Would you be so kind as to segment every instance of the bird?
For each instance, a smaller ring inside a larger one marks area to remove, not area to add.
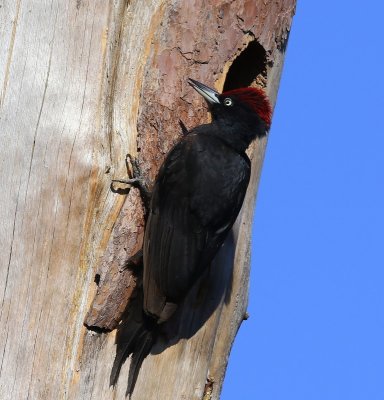
[[[142,361],[149,353],[157,338],[159,327],[170,319],[194,285],[205,273],[223,244],[241,209],[249,182],[251,171],[251,161],[245,152],[253,140],[265,136],[270,129],[272,112],[271,106],[264,89],[251,87],[235,89],[221,93],[189,77],[188,84],[205,99],[212,117],[211,122],[188,130],[181,121],[183,136],[168,153],[156,177],[150,199],[143,244],[143,263],[142,300],[143,326],[134,331],[126,346],[128,353],[132,353],[136,361],[131,363],[131,372],[127,392],[132,392]]]

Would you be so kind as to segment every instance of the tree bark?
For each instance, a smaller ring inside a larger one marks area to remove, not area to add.
[[[1,182],[0,205],[0,399],[119,399],[125,397],[129,360],[124,364],[116,388],[109,387],[109,378],[115,355],[115,331],[137,283],[126,263],[140,248],[144,230],[144,208],[137,189],[121,195],[110,190],[111,179],[124,177],[126,172],[124,160],[127,153],[136,156],[150,186],[169,148],[180,138],[179,118],[190,128],[208,120],[203,100],[185,82],[191,77],[221,90],[256,84],[265,87],[274,105],[296,0],[263,1],[195,0],[71,0],[6,0],[0,7],[0,91],[0,176]],[[143,363],[132,399],[218,399],[232,342],[247,310],[251,227],[256,193],[266,144],[264,139],[256,142],[249,151],[252,162],[252,177],[244,205],[233,232],[204,281],[192,291],[179,316],[181,327],[173,343],[159,343]]]

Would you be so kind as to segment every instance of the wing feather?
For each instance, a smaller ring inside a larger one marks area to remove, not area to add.
[[[147,313],[161,318],[161,314],[167,303],[179,303],[216,254],[233,224],[241,207],[249,180],[249,161],[220,141],[191,133],[171,150],[159,172],[154,188],[144,241],[144,308]]]

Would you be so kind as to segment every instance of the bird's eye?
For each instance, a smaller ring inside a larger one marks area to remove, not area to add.
[[[233,103],[232,99],[229,98],[225,98],[223,103],[224,103],[225,106],[232,106],[233,104]]]

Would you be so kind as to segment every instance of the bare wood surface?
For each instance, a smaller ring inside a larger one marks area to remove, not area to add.
[[[283,61],[285,45],[295,5],[295,0],[229,2],[225,1],[137,0],[94,1],[86,0],[6,0],[0,9],[0,188],[0,244],[0,399],[124,399],[129,361],[124,365],[116,389],[109,388],[109,376],[115,353],[115,333],[95,334],[84,327],[83,322],[96,293],[95,274],[100,272],[100,279],[121,277],[124,260],[139,247],[143,229],[143,209],[136,189],[126,196],[111,193],[109,186],[111,177],[125,177],[125,153],[137,154],[148,181],[152,181],[165,154],[178,137],[180,117],[189,128],[208,119],[202,102],[185,83],[188,75],[222,90],[228,70],[236,59],[255,38],[267,52],[267,88],[270,98],[275,101]],[[255,198],[266,142],[260,140],[252,148],[253,169],[252,180],[243,209],[232,238],[226,244],[213,270],[222,272],[212,280],[212,294],[223,288],[231,278],[230,255],[235,257],[231,291],[218,299],[206,299],[213,311],[202,317],[192,301],[180,317],[186,324],[193,314],[206,322],[192,334],[187,330],[171,347],[160,343],[144,363],[132,399],[193,399],[218,398],[231,345],[246,310],[248,291],[250,232]],[[115,275],[107,268],[99,270],[108,254],[114,261]],[[120,279],[110,280],[121,285],[129,287],[130,283]],[[125,236],[128,240],[126,250],[121,248]],[[116,294],[107,289],[106,297]],[[121,311],[115,310],[115,321]]]

